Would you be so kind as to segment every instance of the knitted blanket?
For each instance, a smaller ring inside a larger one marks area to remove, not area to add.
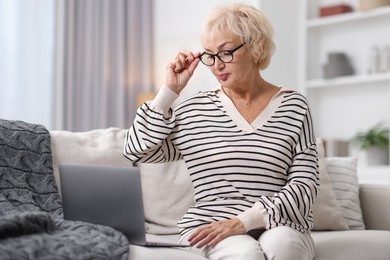
[[[18,121],[0,120],[0,259],[4,260],[9,259],[119,259],[123,260],[128,258],[128,242],[124,235],[110,227],[75,221],[67,221],[63,220],[62,202],[58,192],[53,173],[50,137],[48,130],[42,126]]]

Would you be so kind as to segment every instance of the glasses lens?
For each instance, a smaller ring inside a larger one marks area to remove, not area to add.
[[[219,59],[225,63],[228,63],[232,61],[233,59],[233,54],[229,51],[222,51],[218,53],[218,57],[221,58]]]
[[[201,60],[205,65],[210,66],[214,64],[214,58],[215,60],[214,56],[206,53],[205,53],[201,56]]]

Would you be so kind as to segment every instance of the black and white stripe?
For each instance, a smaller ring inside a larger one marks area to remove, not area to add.
[[[179,223],[183,234],[195,227],[218,220],[229,219],[252,207],[256,201],[264,208],[269,215],[267,229],[282,225],[289,226],[301,231],[309,230],[313,224],[311,208],[317,194],[318,184],[318,169],[316,145],[310,113],[306,99],[300,94],[294,91],[286,91],[281,94],[280,102],[273,113],[264,124],[249,132],[242,129],[228,114],[220,99],[218,91],[202,92],[182,103],[166,117],[146,103],[139,109],[134,124],[127,134],[124,155],[133,162],[166,162],[183,158],[186,162],[194,187],[196,205],[188,211]]]

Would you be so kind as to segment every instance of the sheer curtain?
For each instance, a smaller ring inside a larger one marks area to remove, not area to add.
[[[68,0],[66,1],[57,1],[56,52],[54,111],[54,128],[73,131],[86,131],[99,128],[114,127],[128,128],[134,118],[137,105],[137,96],[141,93],[153,90],[153,20],[152,0]]]
[[[52,98],[53,62],[55,5],[54,1],[50,0],[24,1],[25,0],[0,0],[0,118],[12,120],[20,120],[32,123],[42,124],[49,128],[52,128]]]

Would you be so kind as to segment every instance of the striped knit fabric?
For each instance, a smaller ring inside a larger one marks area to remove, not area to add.
[[[195,191],[195,206],[191,207],[178,223],[182,235],[194,228],[215,221],[226,220],[257,208],[254,223],[244,223],[247,229],[263,228],[268,229],[279,226],[289,226],[303,232],[312,228],[313,222],[312,206],[317,194],[319,182],[316,143],[310,113],[306,99],[300,94],[294,91],[280,90],[267,107],[251,125],[241,118],[233,104],[221,90],[200,93],[182,103],[174,110],[164,114],[148,102],[140,107],[133,125],[127,134],[124,151],[124,155],[133,162],[163,163],[183,158],[188,167]],[[264,219],[264,225],[257,224],[256,219]]]

